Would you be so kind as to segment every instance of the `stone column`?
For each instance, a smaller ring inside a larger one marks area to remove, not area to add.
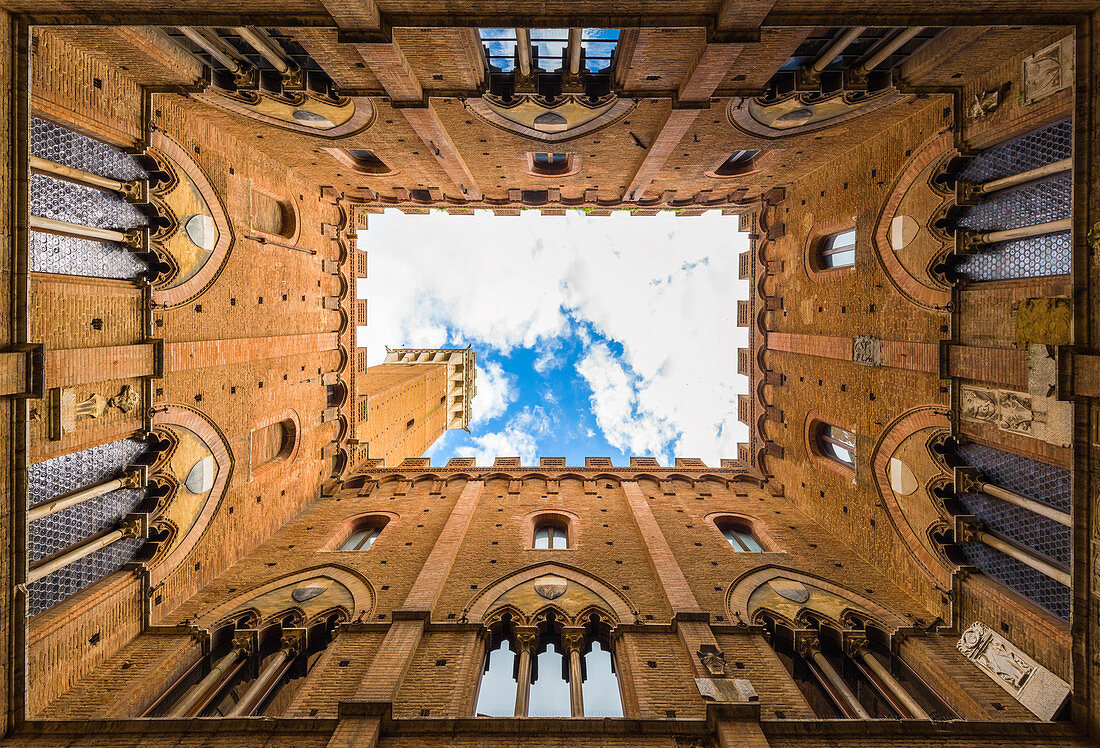
[[[808,662],[812,662],[817,667],[809,669],[819,680],[824,688],[841,703],[837,704],[849,715],[862,719],[871,719],[871,715],[866,710],[844,680],[827,659],[821,652],[818,637],[814,634],[799,635],[796,646],[799,655]]]
[[[532,626],[518,626],[515,630],[515,639],[518,651],[517,686],[514,716],[519,717],[527,716],[529,703],[532,666],[532,659],[537,641],[537,629]]]
[[[233,717],[250,716],[280,679],[292,663],[294,658],[303,651],[305,644],[305,630],[284,630],[279,651],[271,657],[260,673],[227,716]]]
[[[26,583],[31,584],[68,565],[124,538],[146,538],[148,531],[148,514],[129,514],[116,529],[76,545],[71,546],[64,553],[39,563],[28,570]]]
[[[955,515],[955,542],[979,542],[1015,559],[1066,586],[1071,586],[1071,577],[1068,569],[1032,551],[1021,546],[996,532],[986,529],[974,515]]]
[[[91,485],[79,490],[36,505],[27,511],[27,521],[32,522],[93,498],[98,497],[122,488],[144,488],[148,478],[148,468],[144,466],[129,467],[121,477]]]
[[[865,665],[873,673],[874,677],[870,679],[873,685],[877,688],[885,689],[886,693],[881,694],[889,701],[900,703],[909,716],[918,719],[931,719],[930,715],[923,709],[901,683],[897,681],[891,673],[874,655],[863,636],[846,638],[845,651],[850,658]]]
[[[984,481],[977,469],[970,467],[956,467],[954,471],[955,493],[983,493],[1052,520],[1068,527],[1072,527],[1072,520],[1069,514],[1032,499]]]
[[[583,681],[582,664],[582,652],[585,640],[585,631],[583,627],[563,627],[561,634],[566,656],[568,657],[568,665],[571,711],[573,717],[584,717],[582,685]]]
[[[192,712],[206,695],[215,691],[220,687],[227,673],[239,660],[251,655],[253,643],[252,634],[243,632],[235,634],[229,653],[225,655],[212,666],[209,672],[204,678],[187,690],[165,715],[166,717],[177,718],[193,716]]]

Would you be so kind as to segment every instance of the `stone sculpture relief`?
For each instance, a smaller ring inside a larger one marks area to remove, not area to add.
[[[1031,104],[1048,97],[1070,86],[1073,82],[1074,66],[1074,49],[1072,37],[1066,37],[1023,60],[1023,83],[1022,97],[1025,104]]]
[[[853,362],[870,366],[881,366],[881,340],[872,336],[858,336],[853,339],[852,356]]]
[[[981,622],[975,622],[962,635],[956,646],[959,651],[1027,708],[1041,718],[1049,720],[1055,717],[1069,696],[1070,689],[1068,684],[1028,656],[1006,639]]]

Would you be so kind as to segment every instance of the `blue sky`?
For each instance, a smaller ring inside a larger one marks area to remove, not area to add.
[[[748,248],[745,235],[737,233],[737,219],[714,213],[696,217],[616,215],[598,218],[574,211],[566,216],[542,216],[531,210],[518,217],[446,215],[409,216],[390,211],[369,217],[369,230],[360,233],[359,246],[368,252],[369,273],[356,290],[368,301],[368,325],[357,330],[371,364],[380,363],[389,347],[474,347],[478,354],[477,390],[470,433],[449,430],[428,453],[438,465],[453,456],[476,456],[479,464],[490,464],[495,456],[521,456],[525,464],[536,464],[539,456],[565,457],[568,464],[582,464],[585,456],[606,456],[624,466],[632,455],[655,456],[665,464],[676,456],[701,458],[716,466],[720,457],[733,457],[748,431],[737,421],[736,400],[748,382],[736,374],[736,348],[744,344],[745,331],[735,327],[736,301],[747,293],[747,283],[737,280],[738,254]]]

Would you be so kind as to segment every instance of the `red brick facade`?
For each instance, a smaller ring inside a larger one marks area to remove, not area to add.
[[[0,255],[10,303],[0,306],[7,347],[0,355],[4,501],[0,503],[4,734],[24,745],[562,746],[1089,745],[1100,716],[1094,460],[1100,455],[1096,262],[1100,17],[1093,0],[957,2],[948,10],[923,1],[809,0],[484,4],[475,11],[436,3],[249,0],[147,4],[0,0],[0,184]],[[582,467],[459,460],[435,468],[420,457],[453,421],[444,366],[367,366],[355,327],[371,323],[355,282],[369,270],[355,237],[372,211],[519,209],[738,214],[752,245],[740,264],[752,291],[736,310],[750,337],[737,362],[751,389],[737,404],[751,438],[717,468],[682,459],[670,468],[636,457],[626,469],[593,457]],[[192,204],[163,204],[151,234],[160,251],[201,202],[218,237],[173,284],[32,271],[30,116],[118,147],[165,157],[168,184],[192,184]],[[958,160],[1071,116],[1074,120],[1072,261],[1068,273],[952,282]],[[58,558],[29,559],[27,514],[33,465],[136,436],[160,449],[144,468],[152,542],[132,562],[28,617],[29,575]],[[1070,613],[1061,618],[958,556],[964,527],[953,525],[951,443],[975,444],[1072,474]],[[524,636],[599,639],[612,653],[623,718],[475,717],[487,653],[504,638],[519,652]],[[581,98],[563,132],[522,123],[524,106],[554,108],[533,94],[514,108],[487,66],[477,29],[604,27],[620,30],[606,95],[565,88]],[[875,28],[928,30],[878,78],[837,77],[844,96],[806,89],[809,59],[849,23]],[[1067,709],[1051,723],[959,652],[960,634],[981,622],[1073,690]],[[852,710],[826,672],[883,686],[856,657],[865,638],[876,662],[958,717],[894,719],[826,719],[827,695]],[[304,88],[266,63],[259,87],[226,94],[229,69],[183,39],[181,23],[229,58],[241,57],[248,29],[304,65]],[[223,708],[248,704],[251,684],[275,673],[262,708],[215,720],[171,715],[223,656],[240,684]],[[1024,60],[1053,47],[1075,60],[1040,72],[1074,77],[1037,100]],[[822,242],[854,228],[852,265],[828,268]],[[1029,430],[981,410],[1023,399],[1035,418]],[[566,526],[567,548],[536,548],[539,522]],[[539,174],[532,156],[566,153],[568,171]],[[831,451],[823,435],[844,433],[851,460]],[[738,552],[738,532],[760,544]]]

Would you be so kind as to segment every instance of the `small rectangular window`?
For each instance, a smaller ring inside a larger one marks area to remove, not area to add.
[[[411,419],[407,421],[406,426],[407,429],[411,429],[414,425],[415,419]]]

